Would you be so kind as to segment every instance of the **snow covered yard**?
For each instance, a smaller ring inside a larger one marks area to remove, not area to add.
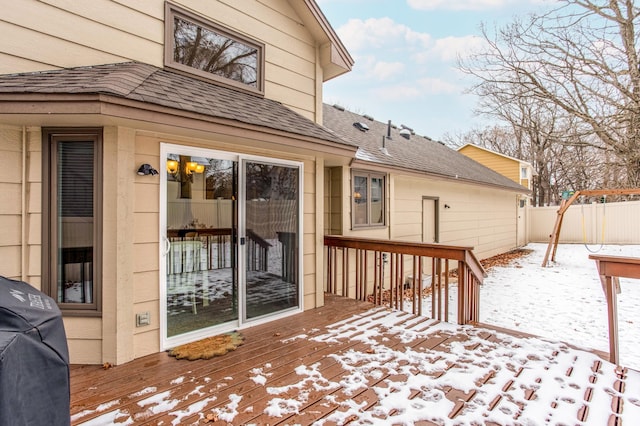
[[[518,259],[507,267],[492,267],[481,289],[480,320],[485,323],[529,333],[549,339],[563,341],[576,346],[608,352],[608,341],[607,306],[594,261],[587,259],[590,253],[583,244],[560,244],[554,261],[547,268],[540,267],[548,244],[530,244],[524,248],[534,250],[531,254]],[[640,353],[637,349],[640,345],[640,281],[620,278],[622,292],[618,296],[618,312],[620,348],[620,364],[640,371]],[[598,254],[640,257],[640,246],[617,246],[611,245],[602,247]]]

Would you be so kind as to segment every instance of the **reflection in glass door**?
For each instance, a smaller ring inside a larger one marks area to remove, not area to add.
[[[160,215],[163,246],[161,250],[161,324],[163,349],[242,327],[245,323],[271,316],[292,313],[301,308],[300,240],[302,163],[281,161],[264,161],[224,152],[166,144],[161,145],[161,157],[166,163],[161,200],[164,208]]]
[[[246,266],[245,319],[252,319],[299,307],[300,305],[298,264],[299,260],[300,186],[300,167],[254,161],[244,161],[244,215],[246,240],[245,247]]]
[[[196,155],[197,151],[167,152],[166,215],[165,259],[166,265],[166,335],[167,339],[238,320],[237,291],[237,252],[235,246],[237,223],[236,191],[237,161]]]

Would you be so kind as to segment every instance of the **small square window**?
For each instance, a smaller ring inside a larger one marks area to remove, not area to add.
[[[174,5],[166,2],[165,25],[165,66],[181,71],[188,72],[213,81],[260,94],[264,94],[264,53],[264,45],[228,30]]]

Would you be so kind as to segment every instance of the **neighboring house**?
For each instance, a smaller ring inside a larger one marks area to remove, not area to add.
[[[474,251],[480,260],[524,244],[518,236],[524,233],[524,223],[519,222],[519,199],[529,193],[528,189],[437,141],[418,135],[409,127],[392,125],[388,122],[375,121],[373,117],[347,111],[340,107],[324,104],[324,125],[341,137],[359,146],[355,159],[349,166],[340,165],[326,168],[325,179],[325,233],[329,234],[424,242],[474,247]]]
[[[466,144],[457,149],[459,152],[516,182],[532,191],[532,181],[534,174],[533,166],[528,162],[496,152],[483,147],[471,144]]]
[[[199,338],[272,320],[323,305],[323,176],[326,168],[347,167],[357,148],[322,127],[322,82],[349,71],[354,62],[313,0],[210,0],[69,2],[68,0],[3,2],[0,74],[0,190],[4,197],[0,213],[0,275],[25,280],[52,296],[62,308],[72,363],[121,363]]]

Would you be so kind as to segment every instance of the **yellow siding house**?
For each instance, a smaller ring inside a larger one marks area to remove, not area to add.
[[[531,164],[525,161],[512,157],[472,144],[466,144],[458,149],[459,152],[495,171],[530,190],[532,189],[533,168]]]

